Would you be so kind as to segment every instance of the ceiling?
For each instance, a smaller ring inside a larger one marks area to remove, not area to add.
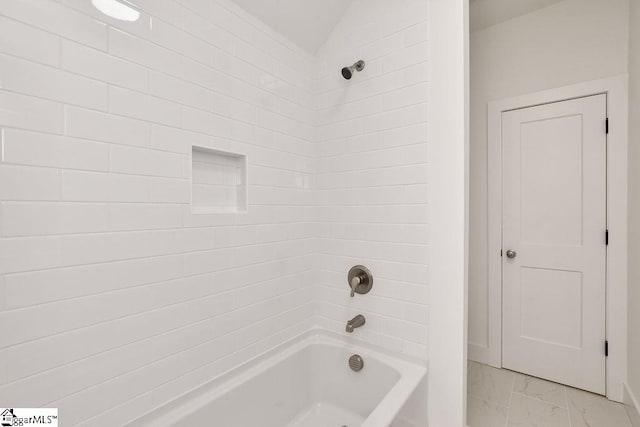
[[[353,0],[233,0],[242,8],[310,53],[315,54],[328,37],[336,25],[340,21],[348,7],[352,4]]]
[[[470,0],[470,32],[477,31],[491,26],[514,18],[554,4],[564,0]]]

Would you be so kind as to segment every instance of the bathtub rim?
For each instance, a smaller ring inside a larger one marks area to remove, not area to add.
[[[362,353],[366,351],[367,358],[374,358],[388,366],[399,374],[399,378],[365,420],[360,427],[386,427],[390,425],[427,373],[426,362],[387,350],[381,347],[364,342],[354,337],[349,337],[320,328],[314,328],[294,337],[275,347],[266,351],[202,384],[179,395],[175,398],[155,408],[128,422],[124,427],[151,426],[163,427],[178,422],[185,412],[190,413],[203,407],[213,400],[232,390],[291,356],[312,345],[327,345],[340,348],[352,353]]]

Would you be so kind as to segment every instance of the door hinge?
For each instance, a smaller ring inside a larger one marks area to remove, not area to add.
[[[609,229],[605,230],[605,245],[609,245],[609,230],[607,230]]]
[[[503,251],[501,248],[500,253],[501,258],[503,255]]]
[[[609,346],[608,341],[605,341],[604,349],[605,353],[605,357],[608,357],[609,353]]]
[[[606,118],[605,126],[606,128],[606,134],[609,134],[609,118]]]

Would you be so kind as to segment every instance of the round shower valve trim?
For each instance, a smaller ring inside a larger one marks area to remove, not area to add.
[[[350,288],[350,296],[354,297],[356,293],[361,294],[366,294],[371,291],[373,284],[373,276],[370,270],[364,266],[360,265],[356,265],[349,270],[348,277],[348,285]]]

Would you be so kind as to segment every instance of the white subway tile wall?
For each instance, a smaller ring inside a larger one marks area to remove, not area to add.
[[[427,189],[426,96],[427,64],[425,0],[356,0],[325,45],[315,57],[303,51],[228,0],[129,0],[142,14],[136,23],[119,22],[97,12],[87,0],[2,0],[0,12],[0,403],[19,407],[58,406],[63,425],[108,426],[123,424],[302,332],[318,325],[343,334],[346,320],[360,313],[367,315],[367,326],[354,332],[360,339],[427,360]],[[247,214],[193,214],[191,206],[192,145],[248,155],[249,205]],[[359,262],[368,266],[376,276],[372,293],[349,300],[345,272]],[[339,74],[340,67],[365,58],[368,67],[347,83]]]
[[[313,257],[309,187],[313,164],[313,79],[315,59],[227,2],[204,1],[132,0],[142,15],[136,23],[124,23],[105,17],[86,0],[7,0],[0,4],[0,120],[2,147],[0,174],[0,403],[20,407],[59,406],[62,424],[96,426],[124,423],[313,326],[313,283],[308,279]],[[253,202],[247,215],[192,215],[191,210],[191,145],[245,153],[251,158]]]
[[[192,211],[201,213],[222,212],[246,212],[247,206],[246,194],[247,177],[246,156],[240,154],[209,150],[198,147],[193,147],[192,154],[192,175],[191,179],[192,193]]]
[[[354,332],[359,338],[423,360],[427,359],[428,321],[428,242],[427,175],[428,159],[427,130],[427,2],[423,0],[355,0],[318,54],[319,68],[315,89],[317,128],[316,138],[317,152],[313,189],[317,226],[313,229],[317,238],[315,266],[319,277],[316,296],[316,312],[323,327],[344,332],[345,321],[360,313],[365,315],[368,324]],[[374,286],[370,293],[349,298],[346,272],[355,264],[366,265],[374,274]],[[361,59],[366,60],[366,68],[348,81],[343,79],[338,70]]]

